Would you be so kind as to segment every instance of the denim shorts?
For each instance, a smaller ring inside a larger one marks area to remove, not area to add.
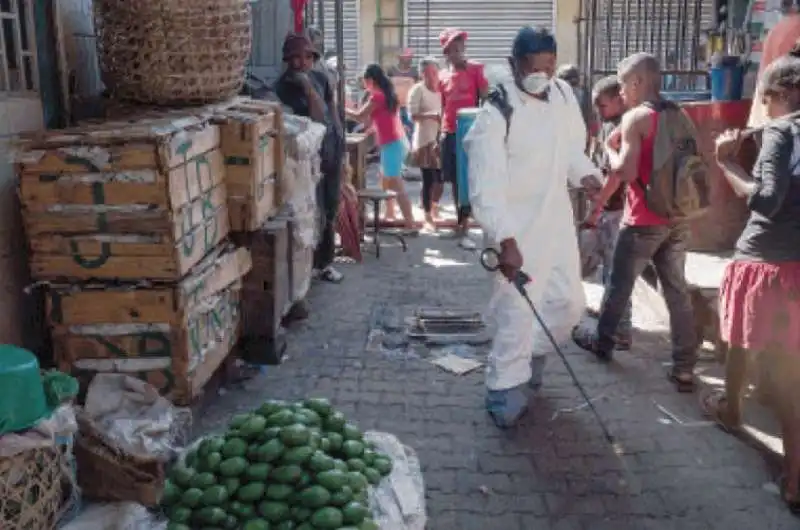
[[[380,147],[380,166],[382,174],[385,178],[397,178],[401,177],[404,160],[406,156],[406,143],[402,138],[393,142],[384,145]]]

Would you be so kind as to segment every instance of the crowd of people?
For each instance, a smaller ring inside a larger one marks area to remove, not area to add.
[[[693,392],[699,343],[685,271],[690,219],[704,212],[709,200],[707,160],[702,156],[693,123],[679,106],[661,96],[664,81],[657,57],[638,52],[619,63],[616,75],[599,80],[589,94],[581,91],[579,73],[572,67],[557,68],[557,41],[547,30],[522,27],[511,44],[508,74],[489,85],[483,66],[466,58],[467,32],[448,28],[439,36],[445,65],[434,57],[424,57],[416,69],[405,52],[398,66],[387,71],[373,63],[362,72],[366,96],[360,108],[347,110],[347,118],[371,124],[380,154],[380,171],[385,187],[394,191],[407,229],[418,228],[401,176],[406,162],[421,168],[425,227],[435,229],[440,219],[440,205],[445,183],[452,185],[461,247],[476,248],[467,233],[471,215],[499,254],[499,274],[495,275],[490,310],[497,326],[486,368],[486,409],[500,428],[512,427],[524,415],[543,380],[544,367],[553,345],[512,283],[522,269],[535,279],[524,288],[558,342],[572,341],[604,363],[632,346],[631,294],[639,277],[661,290],[669,312],[673,360],[666,376],[679,392]],[[745,136],[739,131],[726,131],[716,142],[716,161],[733,190],[746,200],[751,213],[721,285],[720,334],[727,351],[725,393],[702,396],[702,410],[728,431],[741,428],[741,403],[749,367],[757,364],[782,429],[785,450],[783,498],[793,511],[800,511],[800,401],[794,387],[800,382],[800,366],[794,357],[800,348],[800,170],[800,128],[794,116],[800,109],[800,53],[785,49],[761,66],[755,104],[764,108],[758,159],[751,173],[737,164],[735,156]],[[323,279],[339,281],[342,275],[333,268],[333,229],[341,178],[344,131],[335,107],[334,83],[329,73],[313,66],[321,54],[308,35],[289,35],[283,49],[287,69],[276,86],[279,98],[297,113],[326,124],[320,198],[326,221],[314,264]],[[459,204],[456,146],[457,115],[461,109],[480,107],[464,145],[468,158],[469,204]],[[605,290],[595,327],[588,329],[577,326],[586,309],[582,279],[600,266]],[[584,189],[592,202],[583,225],[592,240],[579,242],[568,187]],[[602,124],[590,139],[585,110],[591,106]],[[409,77],[416,84],[400,98],[392,78]]]
[[[471,199],[476,219],[499,250],[501,276],[496,277],[492,308],[498,328],[487,367],[487,409],[499,427],[510,427],[525,413],[532,393],[542,385],[542,365],[552,346],[511,284],[521,268],[536,279],[525,288],[558,341],[571,340],[604,363],[612,361],[614,351],[631,349],[631,298],[634,282],[642,275],[660,289],[668,306],[672,339],[672,363],[666,375],[679,392],[694,392],[698,342],[685,269],[690,219],[703,213],[708,203],[708,168],[700,150],[693,123],[679,106],[662,98],[663,81],[658,59],[648,53],[637,53],[620,62],[616,76],[601,79],[592,89],[592,103],[603,124],[595,139],[591,165],[581,148],[586,140],[575,97],[565,96],[561,81],[553,77],[556,43],[546,31],[523,28],[512,45],[512,75],[502,84],[503,104],[485,104],[467,139]],[[796,355],[800,348],[800,194],[800,50],[796,49],[761,67],[755,104],[765,108],[758,157],[751,173],[739,165],[735,156],[746,135],[739,131],[727,131],[716,140],[715,160],[732,189],[747,202],[750,214],[722,280],[720,300],[720,332],[722,345],[727,351],[725,392],[701,395],[702,410],[728,432],[742,428],[741,404],[749,369],[758,366],[768,402],[780,422],[785,454],[781,487],[783,499],[793,512],[800,512],[800,400],[796,391],[800,376]],[[593,202],[584,226],[594,228],[595,242],[588,250],[602,266],[605,290],[596,326],[588,329],[577,326],[584,304],[580,281],[581,264],[563,176],[581,180]]]

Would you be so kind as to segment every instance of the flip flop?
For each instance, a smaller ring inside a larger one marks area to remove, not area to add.
[[[722,418],[722,410],[728,402],[727,398],[723,392],[708,392],[700,397],[700,406],[703,413],[707,418],[715,422],[718,428],[729,434],[735,434],[740,430],[740,426],[735,425],[731,425]]]

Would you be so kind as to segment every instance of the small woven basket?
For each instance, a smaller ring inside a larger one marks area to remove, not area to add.
[[[0,529],[28,529],[47,530],[55,528],[63,498],[63,486],[66,468],[63,464],[63,457],[59,449],[55,446],[28,450],[8,458],[0,457]]]
[[[215,102],[235,96],[242,88],[251,47],[251,8],[249,0],[94,0],[94,14],[99,62],[105,84],[115,98],[152,105],[197,105]]]

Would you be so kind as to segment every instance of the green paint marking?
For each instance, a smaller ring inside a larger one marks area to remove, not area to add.
[[[106,337],[98,335],[91,335],[90,337],[106,349],[108,354],[113,357],[126,358],[138,357],[143,358],[152,358],[171,357],[172,353],[172,345],[167,334],[160,332],[143,332],[130,335],[136,338],[136,349],[131,352],[126,351],[115,344],[109,341]],[[150,341],[155,343],[153,347],[149,347]]]
[[[86,269],[97,269],[106,264],[111,256],[111,250],[110,243],[106,242],[101,243],[100,255],[94,258],[85,258],[80,252],[77,242],[74,239],[70,241],[70,248],[73,260],[80,266]],[[93,204],[98,205],[105,205],[104,183],[92,183],[92,192]],[[106,212],[99,212],[96,217],[97,228],[100,232],[104,232],[108,230],[108,221]]]
[[[251,160],[249,157],[237,156],[226,156],[225,159],[225,164],[235,166],[247,166],[251,165]]]
[[[82,157],[75,155],[66,155],[64,159],[65,163],[69,165],[75,165],[84,167],[87,171],[92,172],[101,172],[103,169],[95,164],[92,160]]]
[[[193,142],[190,140],[186,140],[178,145],[176,149],[176,154],[184,157],[184,161],[185,163],[189,152],[193,146]]]

